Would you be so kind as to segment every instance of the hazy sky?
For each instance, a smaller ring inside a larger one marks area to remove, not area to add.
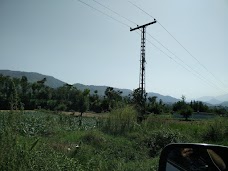
[[[140,36],[136,31],[131,32],[129,27],[136,27],[135,23],[141,25],[153,21],[153,18],[143,12],[129,2],[133,3],[157,19],[158,23],[149,26],[145,29],[151,36],[147,34],[146,51],[146,91],[169,95],[180,98],[183,93],[188,99],[204,96],[216,96],[228,93],[228,0],[222,0],[129,0],[95,0],[81,0],[94,8],[86,5],[77,0],[0,0],[0,69],[4,69],[34,72],[52,76],[70,84],[79,83],[90,85],[106,85],[121,88],[136,89],[139,84]],[[180,45],[166,31],[167,30],[182,44]],[[118,15],[98,4],[99,3],[105,6],[119,14]],[[162,45],[158,44],[152,37],[159,41]],[[98,9],[101,13],[94,9]],[[163,46],[169,49],[168,51]]]

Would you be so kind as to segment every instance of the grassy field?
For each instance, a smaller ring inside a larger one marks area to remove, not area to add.
[[[228,145],[228,120],[224,117],[206,120],[182,121],[173,118],[169,115],[149,115],[145,121],[141,124],[136,123],[137,113],[133,108],[129,107],[115,110],[110,113],[100,117],[96,115],[91,115],[83,118],[83,122],[81,127],[78,126],[78,117],[72,115],[43,111],[0,111],[0,170],[7,170],[12,171],[17,170],[51,170],[55,171],[62,170],[105,170],[130,170],[156,170],[158,165],[159,155],[163,147],[170,143],[177,142],[208,143],[215,144]]]

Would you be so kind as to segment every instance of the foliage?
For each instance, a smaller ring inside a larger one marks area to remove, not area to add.
[[[178,132],[167,129],[160,129],[162,130],[157,130],[148,135],[147,137],[144,141],[147,145],[150,150],[149,151],[149,155],[152,157],[154,157],[160,154],[161,150],[162,149],[168,144],[172,143],[183,142],[184,138],[185,139],[183,135],[182,135]]]
[[[89,110],[92,111],[96,112],[97,113],[101,113],[102,111],[101,102],[102,102],[97,93],[98,93],[98,91],[94,91],[94,94],[90,95],[89,98],[89,108],[90,106]]]
[[[193,111],[193,110],[190,105],[185,102],[185,96],[182,95],[182,101],[179,101],[173,105],[173,111],[176,111],[186,119],[184,120],[188,120],[188,118],[192,115]]]
[[[201,121],[193,121],[185,122],[173,119],[171,115],[164,114],[164,112],[171,110],[161,100],[156,102],[156,97],[149,97],[145,104],[147,111],[154,114],[148,115],[139,125],[137,122],[138,112],[136,106],[141,103],[138,98],[140,94],[139,90],[135,91],[132,96],[123,98],[119,92],[110,87],[105,91],[105,97],[99,97],[95,91],[93,95],[87,90],[82,91],[78,90],[71,85],[65,85],[56,89],[50,88],[44,85],[45,79],[35,83],[28,83],[27,78],[13,79],[0,75],[0,109],[14,109],[10,111],[0,112],[0,170],[87,170],[137,170],[157,170],[157,166],[160,152],[165,145],[174,142],[201,142],[228,145],[228,123],[225,117],[213,120]],[[194,110],[204,111],[207,108],[199,102],[194,102],[187,104],[183,95],[182,101],[178,102],[173,105],[173,110],[185,114],[191,111],[191,105]],[[88,110],[98,112],[111,111],[96,118],[82,116],[82,114]],[[216,107],[211,111],[215,111],[220,115],[226,115],[227,111],[220,107]],[[82,112],[80,117],[73,116],[75,111]],[[72,115],[67,115],[60,111],[69,111],[72,110]],[[40,110],[26,111],[23,109],[38,109]]]
[[[151,113],[158,114],[160,114],[166,111],[166,112],[170,112],[169,111],[168,107],[164,104],[163,103],[161,99],[160,99],[158,103],[156,99],[158,98],[155,96],[151,96],[153,97],[149,97],[148,100],[149,102],[147,106],[147,111]]]
[[[204,102],[198,101],[192,101],[190,102],[190,106],[194,111],[195,112],[208,112],[209,111],[209,107],[205,104],[202,103]]]
[[[181,115],[186,119],[184,120],[188,120],[188,118],[192,115],[193,111],[191,107],[190,106],[185,104],[186,105],[181,106],[183,107],[179,110],[180,115]]]
[[[225,107],[221,106],[215,106],[213,109],[213,110],[215,114],[225,116],[225,115],[228,116],[228,111]]]
[[[72,85],[66,84],[60,87],[54,89],[47,86],[46,87],[45,83],[48,79],[44,78],[39,81],[32,83],[28,82],[28,79],[24,76],[21,78],[13,78],[6,76],[0,75],[0,110],[7,110],[14,109],[26,110],[43,109],[55,111],[85,111],[89,110],[98,113],[109,112],[117,108],[121,108],[127,105],[133,105],[138,112],[138,120],[142,120],[145,119],[147,114],[150,113],[158,114],[167,113],[171,112],[171,107],[175,111],[180,110],[182,106],[182,102],[186,98],[183,96],[181,101],[176,103],[172,106],[163,103],[161,99],[157,100],[157,97],[147,97],[147,93],[142,91],[140,88],[135,89],[132,94],[125,97],[122,96],[122,92],[111,87],[107,87],[104,97],[99,96],[96,90],[92,93],[87,90],[82,91],[78,89]],[[189,104],[195,112],[209,112],[224,116],[228,114],[227,108],[219,106],[213,108],[209,108],[207,105],[197,101],[193,101]]]
[[[144,110],[142,109],[145,107],[143,107],[145,104],[147,94],[145,92],[144,93],[142,89],[138,88],[134,90],[132,94],[132,105],[133,103],[138,111]]]
[[[25,117],[20,117],[21,113],[16,113],[12,112],[10,113],[1,113],[0,118],[1,116],[0,128],[1,126],[0,137],[0,170],[8,170],[12,171],[21,170],[73,170],[81,170],[81,165],[76,161],[69,158],[63,154],[58,153],[47,146],[44,142],[41,142],[35,137],[42,134],[44,132],[34,131],[31,132],[32,129],[27,129],[29,130],[22,133],[21,130],[25,128],[19,128],[15,129],[18,122],[17,118],[21,122],[29,118]],[[33,126],[29,125],[30,128],[41,124],[41,128],[35,128],[35,130],[43,130],[43,128],[47,119],[46,116],[43,118],[36,118],[33,124]],[[28,124],[31,122],[24,121]],[[29,136],[34,136],[34,138]],[[38,121],[39,123],[35,123]]]
[[[214,142],[225,140],[223,139],[228,136],[228,121],[223,119],[224,118],[219,118],[209,122],[207,122],[205,126],[202,128],[201,137],[203,141],[207,141]]]
[[[129,106],[124,108],[112,110],[112,112],[100,118],[83,118],[83,127],[78,127],[78,118],[74,116],[42,110],[29,112],[25,111],[0,112],[0,170],[90,170],[157,170],[159,155],[163,147],[170,143],[177,142],[198,142],[228,145],[228,124],[226,118],[220,118],[213,120],[192,121],[186,122],[172,119],[170,115],[149,115],[140,125],[136,123],[137,113],[133,107]]]
[[[116,109],[111,112],[107,118],[104,118],[100,119],[100,121],[99,125],[102,130],[106,132],[108,132],[112,134],[124,134],[127,132],[134,130],[136,124],[137,118],[137,114],[136,110],[132,107],[131,106],[127,106],[124,108]]]

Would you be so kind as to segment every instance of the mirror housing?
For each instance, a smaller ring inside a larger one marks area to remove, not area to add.
[[[209,170],[218,171],[223,171],[228,170],[228,147],[224,146],[207,144],[203,144],[195,143],[197,144],[189,143],[178,143],[174,144],[170,144],[165,147],[162,151],[160,157],[159,163],[159,167],[158,171],[172,171],[199,170],[205,171],[203,170],[211,171]]]

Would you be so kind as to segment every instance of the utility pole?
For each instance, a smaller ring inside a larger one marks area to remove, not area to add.
[[[139,85],[139,89],[141,92],[141,100],[142,116],[145,112],[145,96],[144,98],[145,90],[145,61],[146,63],[145,56],[145,47],[146,31],[146,27],[152,24],[155,24],[157,22],[155,18],[154,21],[140,26],[138,26],[135,28],[130,28],[130,31],[135,31],[133,30],[141,29],[141,47],[140,64],[140,70]]]

